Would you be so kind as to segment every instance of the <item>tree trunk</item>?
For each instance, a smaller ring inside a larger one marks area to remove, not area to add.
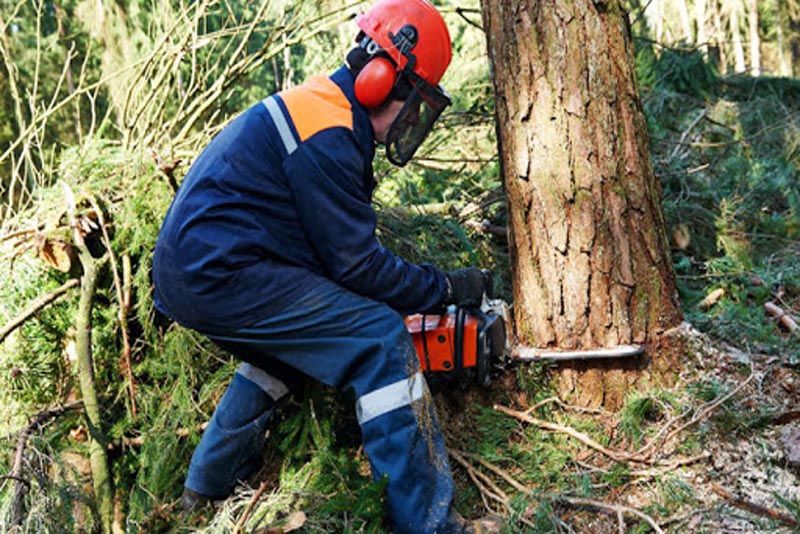
[[[774,0],[774,8],[777,14],[776,33],[778,60],[778,75],[786,77],[792,77],[793,73],[791,58],[791,47],[786,35],[786,31],[788,27],[787,15],[784,0]]]
[[[739,73],[746,73],[746,67],[744,49],[740,28],[740,5],[738,0],[731,7],[729,14],[729,19],[731,38],[733,48],[734,62],[734,72]]]
[[[668,375],[676,363],[670,351],[655,351],[662,333],[682,321],[662,213],[660,187],[651,167],[646,124],[635,78],[632,42],[626,17],[620,2],[595,0],[520,2],[482,0],[484,21],[495,84],[498,138],[509,211],[509,241],[512,257],[515,328],[519,343],[545,348],[592,349],[639,342],[651,349],[652,366],[640,361],[564,365],[558,377],[561,394],[585,405],[619,406],[629,385],[647,383],[647,377]]]
[[[678,10],[681,23],[682,39],[688,44],[692,43],[692,37],[691,21],[688,6],[686,0],[679,0],[675,3]]]
[[[706,17],[706,0],[696,0],[694,7],[695,9],[696,42],[705,55],[708,51],[707,35],[705,23]]]
[[[713,13],[715,44],[718,54],[718,59],[717,63],[720,75],[724,75],[727,74],[728,59],[727,39],[722,19],[722,7],[717,0],[713,0],[712,5]]]
[[[752,76],[760,76],[761,72],[760,45],[761,45],[758,27],[759,27],[758,0],[748,0],[748,25],[749,37],[750,59],[750,68]]]

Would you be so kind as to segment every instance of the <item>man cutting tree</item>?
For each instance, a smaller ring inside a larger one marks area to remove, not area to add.
[[[194,162],[168,211],[157,242],[153,263],[156,307],[181,324],[201,332],[242,361],[194,453],[185,484],[183,503],[190,508],[229,495],[238,481],[247,479],[263,444],[266,428],[278,402],[307,378],[355,392],[357,414],[366,453],[375,479],[386,479],[387,510],[395,533],[447,533],[471,531],[453,508],[453,486],[444,441],[402,314],[439,309],[449,304],[478,305],[485,290],[483,273],[475,267],[445,273],[431,265],[417,265],[400,259],[379,245],[375,235],[377,217],[370,204],[375,183],[372,165],[376,143],[385,146],[388,159],[400,167],[409,161],[451,99],[439,84],[451,58],[450,36],[441,15],[425,0],[381,0],[357,18],[357,46],[347,54],[347,64],[328,77],[313,77],[301,86],[270,96],[241,114],[214,139]]]

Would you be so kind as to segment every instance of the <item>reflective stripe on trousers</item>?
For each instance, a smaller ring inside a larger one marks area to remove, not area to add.
[[[414,402],[422,399],[424,395],[429,395],[427,385],[421,373],[418,372],[407,379],[401,380],[364,395],[359,398],[356,403],[356,414],[360,425],[402,407],[410,405]]]
[[[237,356],[272,376],[271,363],[278,363],[336,388],[354,390],[365,452],[376,480],[388,477],[386,503],[395,534],[449,533],[461,528],[452,520],[453,484],[444,443],[424,377],[419,373],[416,353],[402,318],[387,306],[352,293],[325,279],[301,299],[277,315],[264,319],[255,325],[222,334],[215,332],[213,339],[224,347],[235,347]],[[250,382],[261,394],[265,413],[274,407],[274,400]],[[236,401],[226,393],[216,411],[228,410],[227,404]],[[202,458],[193,458],[193,468],[200,472]],[[228,442],[237,441],[237,436],[227,435]],[[238,372],[233,381],[246,379]]]

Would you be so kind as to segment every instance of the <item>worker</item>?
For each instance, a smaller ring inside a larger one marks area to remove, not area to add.
[[[222,130],[193,162],[166,215],[154,250],[153,277],[157,309],[185,326],[202,333],[242,362],[216,409],[191,460],[183,497],[185,508],[226,497],[252,473],[264,442],[267,425],[279,402],[307,378],[354,392],[356,414],[374,479],[386,481],[386,510],[395,534],[466,532],[468,528],[452,506],[454,489],[444,442],[430,395],[402,316],[450,305],[478,305],[485,290],[483,273],[473,266],[446,273],[432,265],[407,263],[379,245],[376,236],[376,215],[370,204],[375,182],[372,165],[376,144],[385,146],[388,159],[400,167],[409,161],[451,99],[439,84],[451,58],[451,39],[441,14],[426,0],[381,0],[355,19],[360,31],[343,67],[328,77],[312,77],[302,85],[271,96],[249,108]]]

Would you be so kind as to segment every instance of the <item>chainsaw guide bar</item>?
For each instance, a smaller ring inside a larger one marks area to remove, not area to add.
[[[642,345],[620,345],[616,347],[586,350],[568,351],[556,351],[538,348],[517,346],[512,349],[511,360],[532,361],[567,361],[597,359],[607,359],[633,357],[642,355],[646,351]]]

